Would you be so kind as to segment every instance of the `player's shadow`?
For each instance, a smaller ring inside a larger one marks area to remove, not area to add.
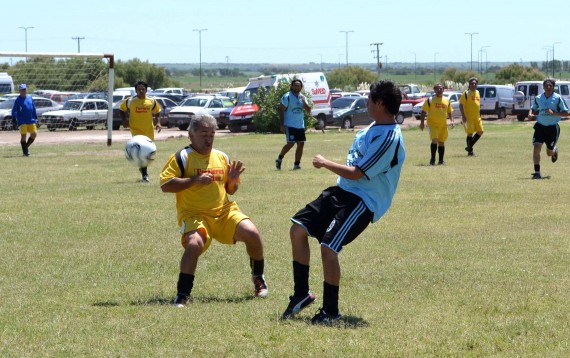
[[[242,296],[218,297],[219,296],[194,296],[191,298],[191,302],[208,303],[242,303],[255,299],[251,294],[245,294]],[[166,297],[162,296],[154,296],[131,301],[129,304],[133,306],[154,306],[173,305],[174,300],[174,296],[170,296]],[[103,301],[95,302],[91,305],[98,307],[114,307],[122,305],[119,302],[110,300],[108,301]]]
[[[350,315],[347,315],[342,317],[341,321],[328,325],[318,325],[321,327],[327,327],[341,329],[352,329],[365,328],[369,326],[369,323],[365,320],[363,318]],[[289,321],[300,322],[304,322],[311,325],[311,317],[296,316],[291,317],[286,320],[279,318],[277,319],[283,322]]]
[[[528,177],[520,178],[522,180],[547,180],[551,179],[551,176],[542,176],[541,178],[537,179],[532,178],[532,176]]]

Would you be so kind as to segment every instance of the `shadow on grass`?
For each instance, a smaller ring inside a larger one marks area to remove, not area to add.
[[[316,325],[316,327],[326,327],[342,329],[350,329],[365,328],[369,326],[369,323],[365,320],[363,318],[349,315],[347,316],[343,316],[340,322],[335,323],[327,325]],[[286,321],[295,322],[303,322],[307,324],[311,325],[311,317],[294,316],[285,320],[281,318],[276,319],[281,322],[288,322]]]
[[[225,297],[207,296],[194,296],[191,298],[191,302],[204,303],[243,303],[254,299],[255,297],[248,295],[242,296]],[[174,300],[174,296],[163,297],[158,296],[154,297],[143,298],[129,302],[129,305],[136,306],[152,306],[173,305]],[[99,302],[94,302],[92,305],[96,307],[116,307],[122,305],[116,301],[101,301]]]

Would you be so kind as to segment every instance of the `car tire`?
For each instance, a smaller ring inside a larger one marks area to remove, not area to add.
[[[218,125],[218,129],[222,130],[226,128],[226,124],[221,123],[219,124]]]
[[[73,118],[73,119],[70,120],[68,128],[69,131],[73,131],[77,130],[77,120]]]
[[[190,124],[183,124],[178,126],[179,130],[180,130],[184,131],[188,129],[189,125]]]
[[[238,125],[234,124],[230,124],[229,127],[230,132],[234,133],[238,133],[240,131],[240,127]]]
[[[517,116],[517,120],[522,122],[523,121],[525,120],[526,116],[525,114],[518,114]]]
[[[53,126],[47,125],[47,127],[48,131],[53,132],[57,129]]]
[[[349,129],[353,127],[352,124],[351,118],[349,117],[347,117],[343,119],[342,124],[342,128],[345,129]]]
[[[499,109],[498,114],[498,119],[502,119],[506,118],[506,109],[503,107]]]

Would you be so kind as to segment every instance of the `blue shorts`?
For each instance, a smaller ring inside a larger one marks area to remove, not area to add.
[[[285,130],[286,140],[288,143],[295,142],[306,142],[305,129],[303,128],[285,127]]]

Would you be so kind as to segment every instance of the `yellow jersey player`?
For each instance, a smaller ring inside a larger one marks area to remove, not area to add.
[[[184,249],[181,261],[175,304],[180,307],[188,303],[193,286],[198,259],[209,247],[212,240],[231,245],[239,241],[244,243],[249,256],[253,284],[256,297],[267,297],[268,290],[264,277],[264,252],[263,243],[258,230],[248,216],[241,212],[237,204],[228,199],[228,194],[234,194],[238,189],[241,175],[245,169],[241,161],[230,161],[228,155],[213,148],[214,137],[217,124],[216,119],[208,114],[199,114],[192,119],[189,128],[190,145],[170,156],[160,175],[160,184],[163,192],[176,194],[176,205],[182,245]]]
[[[119,112],[124,124],[128,125],[133,136],[138,135],[144,135],[154,141],[154,127],[160,132],[161,128],[159,120],[159,114],[161,110],[160,104],[154,99],[146,96],[148,85],[145,81],[138,81],[135,85],[136,97],[130,97],[125,99],[121,104]],[[141,173],[143,182],[149,182],[147,167],[139,168]],[[126,116],[128,110],[130,116]]]
[[[424,121],[427,115],[428,128],[430,135],[431,142],[430,147],[431,154],[430,165],[435,165],[435,158],[436,150],[438,153],[438,164],[441,165],[445,164],[444,160],[445,148],[445,142],[448,137],[447,118],[449,118],[452,128],[454,125],[452,114],[452,107],[450,102],[447,98],[443,97],[443,93],[444,89],[443,85],[438,83],[434,86],[435,96],[432,97],[425,100],[422,106],[420,128],[423,132],[425,126]]]
[[[467,135],[466,140],[467,145],[465,149],[468,153],[468,156],[474,156],[473,147],[475,144],[483,134],[483,125],[480,113],[480,94],[477,89],[478,79],[473,77],[468,80],[469,86],[468,90],[464,91],[460,99],[460,109],[462,116],[462,123],[465,129]]]

